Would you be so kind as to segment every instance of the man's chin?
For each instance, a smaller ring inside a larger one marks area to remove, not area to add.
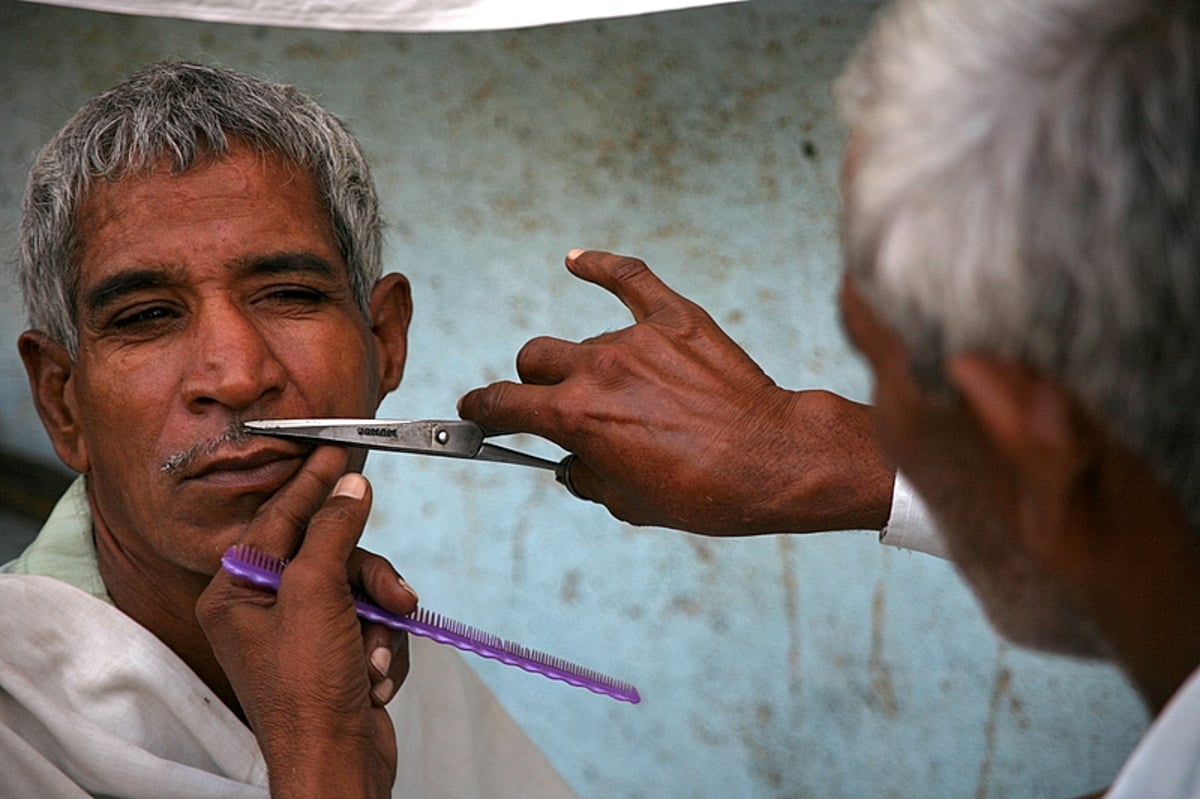
[[[939,484],[929,505],[958,574],[968,585],[988,620],[999,635],[1016,646],[1041,652],[1090,660],[1111,660],[1112,654],[1098,627],[1018,543],[1014,534],[1002,525],[1003,514],[980,503],[965,503],[960,499],[965,493],[948,480]]]
[[[986,617],[997,634],[1014,645],[1043,653],[1096,661],[1112,660],[1112,652],[1097,626],[1058,591],[1042,581],[1031,577],[1011,578],[998,590],[964,574]]]

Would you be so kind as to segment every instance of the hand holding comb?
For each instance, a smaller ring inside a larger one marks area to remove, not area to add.
[[[604,695],[634,704],[640,702],[640,695],[634,686],[570,662],[503,639],[422,608],[409,615],[391,613],[357,596],[356,609],[359,617],[466,651]],[[277,592],[286,561],[248,546],[238,545],[230,548],[222,558],[222,566],[228,572],[263,588]]]

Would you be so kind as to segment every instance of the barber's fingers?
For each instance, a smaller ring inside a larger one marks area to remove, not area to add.
[[[532,385],[510,381],[498,381],[487,386],[475,389],[462,396],[458,403],[458,412],[462,418],[476,421],[489,428],[497,430],[526,432],[547,438],[562,445],[560,438],[561,416],[556,403],[557,388],[539,385]]]
[[[562,480],[572,495],[583,500],[603,504],[601,493],[601,488],[603,481],[595,471],[576,454],[572,454],[566,461],[566,470]]]
[[[516,360],[517,374],[523,383],[538,385],[554,385],[567,378],[573,370],[578,345],[561,339],[545,336],[530,339],[519,351]]]
[[[652,316],[668,315],[685,306],[692,305],[690,301],[670,288],[640,259],[601,251],[573,249],[566,256],[566,267],[577,277],[605,288],[621,300],[633,315],[636,321],[641,322]]]

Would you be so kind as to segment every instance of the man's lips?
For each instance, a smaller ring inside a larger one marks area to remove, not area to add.
[[[256,446],[245,449],[225,449],[200,458],[180,475],[186,481],[196,481],[219,486],[233,488],[270,490],[277,487],[287,480],[297,469],[301,460],[311,448],[282,442]]]

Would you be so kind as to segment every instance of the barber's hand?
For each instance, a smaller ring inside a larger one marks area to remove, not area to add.
[[[370,505],[370,486],[360,474],[341,474],[346,467],[346,452],[327,446],[314,451],[294,479],[261,508],[243,542],[276,556],[291,556],[277,595],[266,592],[219,571],[196,605],[199,621],[265,755],[273,796],[390,796],[396,773],[397,754],[394,728],[384,706],[404,679],[408,669],[407,637],[378,625],[362,625],[355,612],[351,587],[365,591],[379,605],[400,614],[414,611],[417,597],[385,560],[354,547],[364,528]]]
[[[613,292],[634,315],[634,325],[577,343],[544,337],[528,342],[516,358],[520,383],[503,381],[467,393],[459,402],[460,415],[490,428],[539,434],[575,454],[569,480],[580,495],[605,505],[614,516],[634,524],[649,524],[720,535],[882,528],[889,513],[893,476],[873,443],[869,408],[824,391],[791,392],[778,387],[702,308],[671,290],[638,259],[601,252],[572,250],[566,264],[573,274]]]

